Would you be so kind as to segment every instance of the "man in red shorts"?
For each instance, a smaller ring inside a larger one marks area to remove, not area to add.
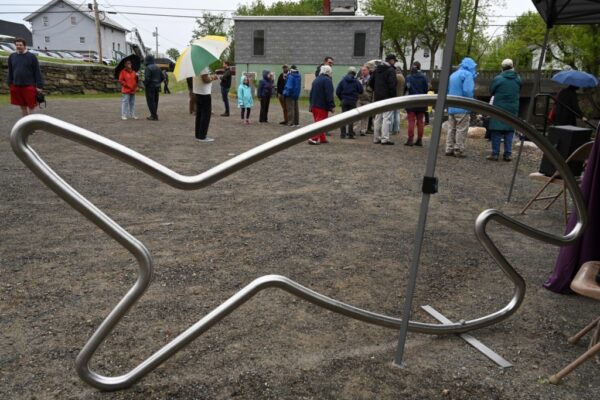
[[[27,45],[25,39],[17,37],[14,41],[17,51],[9,55],[8,62],[8,72],[7,83],[10,89],[11,104],[20,106],[23,117],[32,113],[37,103],[36,96],[37,92],[43,92],[43,80],[38,60],[35,55],[27,51]]]

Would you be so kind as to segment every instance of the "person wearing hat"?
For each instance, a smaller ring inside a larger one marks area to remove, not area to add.
[[[493,96],[493,105],[516,116],[519,110],[519,103],[521,86],[521,80],[519,76],[513,69],[513,61],[510,59],[504,59],[501,64],[502,72],[493,79],[490,88],[490,95]],[[503,161],[512,161],[512,145],[514,133],[514,129],[509,125],[499,120],[492,118],[490,120],[488,128],[490,135],[492,150],[491,155],[487,157],[487,160],[494,161],[498,161],[500,152],[500,145],[503,138],[504,146]]]
[[[288,126],[299,126],[299,115],[298,100],[301,89],[301,76],[296,66],[292,65],[284,86],[283,95],[285,99],[288,121]]]
[[[310,110],[313,115],[314,123],[325,119],[328,117],[329,112],[334,112],[335,105],[334,100],[334,90],[331,77],[332,73],[331,66],[323,65],[320,69],[320,75],[313,81],[309,97],[310,101]],[[312,145],[317,145],[323,143],[328,143],[325,131],[312,137],[307,142]]]
[[[285,99],[283,95],[283,91],[285,87],[286,80],[288,75],[289,69],[287,65],[282,65],[282,73],[278,77],[276,87],[277,85],[277,97],[280,103],[282,109],[283,115],[283,121],[280,122],[281,125],[288,125],[288,119],[286,106]]]
[[[348,111],[357,107],[358,96],[363,93],[363,86],[356,78],[356,68],[351,66],[348,70],[348,72],[337,85],[336,92],[337,97],[340,99],[342,112]],[[353,123],[341,127],[341,138],[343,139],[347,138],[354,139],[355,135],[353,128]]]
[[[368,85],[373,89],[374,95],[374,101],[378,101],[396,97],[397,80],[394,65],[397,60],[395,54],[390,54],[386,56],[385,61],[377,66],[374,71],[371,79]],[[391,145],[395,144],[390,139],[390,130],[393,111],[387,111],[376,115],[374,123],[374,131],[373,144]]]
[[[470,111],[465,109],[454,107],[448,107],[448,115],[449,127],[446,139],[446,144],[445,155],[460,158],[465,157],[465,147],[470,119]],[[449,80],[448,95],[474,98],[474,81],[477,75],[476,69],[477,65],[471,57],[465,57],[461,62],[458,69],[450,76]]]

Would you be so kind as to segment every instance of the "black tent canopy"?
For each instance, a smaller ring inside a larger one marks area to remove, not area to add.
[[[547,27],[550,28],[557,25],[595,24],[600,23],[600,0],[532,0],[535,7],[546,23]]]

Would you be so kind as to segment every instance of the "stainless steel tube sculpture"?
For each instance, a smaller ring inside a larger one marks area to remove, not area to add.
[[[16,123],[11,132],[11,144],[15,153],[34,173],[43,182],[61,198],[100,228],[135,256],[139,265],[139,275],[136,282],[103,321],[84,346],[76,359],[76,368],[81,378],[90,385],[103,390],[117,390],[129,387],[259,292],[267,288],[276,287],[314,304],[355,319],[376,325],[394,329],[400,329],[402,319],[361,309],[325,296],[280,275],[266,275],[253,281],[129,372],[120,376],[110,377],[101,375],[91,370],[88,364],[94,353],[129,309],[143,294],[151,282],[153,267],[152,257],[144,245],[79,193],[50,168],[28,144],[28,137],[36,131],[44,131],[84,145],[120,160],[174,187],[186,190],[193,190],[205,187],[264,158],[304,141],[318,132],[330,130],[374,114],[395,109],[435,104],[436,96],[419,95],[390,99],[370,104],[304,127],[265,143],[195,176],[184,176],[118,143],[79,127],[45,115],[33,115],[23,118]],[[475,221],[475,233],[482,245],[514,285],[513,297],[507,305],[491,314],[447,325],[409,321],[409,330],[429,334],[452,334],[465,332],[495,324],[507,318],[517,310],[525,296],[525,281],[499,251],[486,232],[487,224],[494,221],[535,239],[561,246],[571,243],[578,238],[586,224],[587,216],[581,193],[570,170],[555,149],[528,124],[486,103],[466,98],[448,96],[446,104],[489,115],[508,123],[531,139],[558,169],[572,195],[579,221],[572,231],[562,236],[550,234],[530,227],[494,209],[484,210]]]

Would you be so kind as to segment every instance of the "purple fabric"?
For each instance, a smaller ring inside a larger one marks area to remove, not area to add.
[[[574,244],[561,248],[553,272],[544,285],[548,289],[558,293],[572,293],[569,285],[582,264],[588,261],[600,261],[600,135],[598,131],[585,171],[581,187],[583,198],[588,210],[588,225],[580,240]],[[566,232],[571,231],[575,225],[577,220],[575,211],[570,216],[567,225]]]

